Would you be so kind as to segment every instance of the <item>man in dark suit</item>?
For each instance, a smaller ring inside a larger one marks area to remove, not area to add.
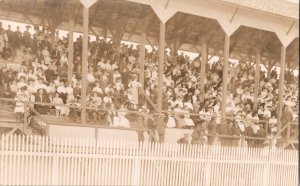
[[[50,64],[48,69],[46,69],[44,73],[45,73],[45,77],[47,82],[50,82],[56,79],[56,75],[57,76],[54,70],[53,71],[53,66],[51,65]]]
[[[282,127],[283,127],[288,124],[288,123],[293,121],[293,116],[287,105],[285,105],[283,109],[283,110],[281,118],[281,123]],[[287,130],[286,129],[282,132],[282,136],[285,137],[286,137],[287,133]]]
[[[38,93],[39,94],[35,95],[35,102],[49,103],[50,101],[49,102],[49,97],[44,89],[40,89],[39,88]],[[41,114],[47,114],[49,108],[47,108],[49,107],[42,104],[35,104],[34,108]]]
[[[13,96],[13,94],[11,90],[10,89],[9,85],[5,82],[3,81],[4,82],[0,83],[0,97],[8,98],[12,98]]]
[[[159,135],[159,141],[160,143],[164,143],[164,139],[165,133],[166,122],[164,120],[164,116],[165,118],[164,114],[155,114],[154,117],[154,121],[156,126],[155,128],[157,131]]]

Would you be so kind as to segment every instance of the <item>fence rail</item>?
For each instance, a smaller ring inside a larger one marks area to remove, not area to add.
[[[254,148],[244,148],[228,147],[157,143],[144,143],[132,141],[103,141],[91,139],[77,139],[52,137],[22,136],[7,136],[1,135],[0,162],[0,185],[173,185],[205,185],[220,186],[249,185],[278,186],[289,185],[287,186],[297,185],[298,155],[298,151],[260,149]]]

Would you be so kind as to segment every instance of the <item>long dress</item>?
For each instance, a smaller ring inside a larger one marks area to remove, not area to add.
[[[138,88],[142,87],[141,86],[141,83],[137,82],[139,81],[133,80],[135,81],[131,81],[128,85],[129,89],[130,88],[129,90],[132,96],[132,98],[135,104],[138,104]]]
[[[176,127],[176,123],[175,119],[171,116],[169,114],[168,118],[167,125],[168,128],[172,128]]]
[[[191,126],[189,127],[194,126],[194,121],[190,118],[190,114],[188,114],[190,112],[186,111],[185,111],[187,114],[184,114],[184,119],[186,127],[187,126]]]
[[[118,124],[116,124],[117,126],[129,128],[130,127],[129,120],[125,117],[126,113],[126,110],[124,109],[119,109],[119,111],[117,111],[118,118],[114,118],[118,120],[114,122],[118,122]]]
[[[62,98],[58,97],[54,97],[52,102],[54,103],[52,104],[63,104],[63,102]],[[62,108],[64,107],[59,106],[55,106],[55,108],[58,112],[57,115],[62,115]]]
[[[184,118],[182,114],[176,113],[175,115],[174,113],[174,118],[176,122],[178,128],[181,128],[185,126],[186,125],[185,122]],[[174,111],[175,112],[181,112],[183,111],[179,108],[175,108]]]
[[[16,113],[24,113],[25,111],[25,104],[22,102],[18,102],[21,101],[29,101],[29,97],[30,97],[28,92],[27,91],[23,92],[22,91],[18,91],[17,95],[15,99],[19,101],[15,103],[17,104],[16,105],[14,111]]]

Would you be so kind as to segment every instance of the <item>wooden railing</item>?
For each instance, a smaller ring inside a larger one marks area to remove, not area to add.
[[[228,139],[237,139],[241,140],[242,147],[245,141],[246,140],[250,139],[255,140],[259,140],[270,141],[270,145],[272,140],[279,137],[284,130],[288,129],[287,141],[289,139],[290,135],[290,131],[291,125],[297,125],[297,122],[292,122],[287,124],[279,131],[277,133],[273,138],[268,138],[250,137],[241,135],[241,136],[222,135],[216,134],[217,135],[204,134],[204,136],[209,136]],[[38,117],[44,121],[45,121],[42,115],[41,115],[31,106],[34,105],[55,106],[74,108],[80,109],[82,107],[78,106],[68,105],[62,104],[58,104],[39,102],[35,102],[25,101],[27,102],[23,102],[28,106],[31,111],[35,113]],[[155,141],[159,141],[158,140],[154,133],[150,130],[146,128],[141,124],[140,123],[141,128],[132,128],[128,129],[124,128],[119,128],[125,130],[144,131],[148,131],[149,133]],[[224,116],[214,115],[199,114],[193,113],[188,113],[190,116],[198,116],[204,115],[202,116],[219,117],[229,119],[237,119],[237,118]],[[263,123],[265,123],[265,127],[268,127],[268,121],[264,120],[263,120],[241,119],[239,117],[238,120],[249,121],[253,121]],[[117,109],[102,109],[91,107],[85,107],[88,109],[99,111],[103,110],[104,111],[109,111],[114,112],[119,110]],[[138,111],[136,111],[128,110],[127,113],[132,113],[140,115],[140,114],[151,115],[148,113],[142,113]],[[14,99],[4,98],[0,98],[0,101],[14,102],[18,102]],[[165,113],[178,114],[187,114],[187,113],[179,112],[177,112],[161,111]],[[117,127],[99,126],[95,126],[98,128],[115,128]],[[75,124],[74,122],[74,126],[83,126],[80,124]],[[47,123],[45,122],[47,125],[47,129],[49,128]],[[91,125],[90,127],[96,127]],[[154,107],[155,109],[155,105],[153,105]]]

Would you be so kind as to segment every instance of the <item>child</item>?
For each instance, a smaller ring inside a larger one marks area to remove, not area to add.
[[[58,91],[57,93],[56,91],[55,96],[53,99],[52,103],[55,104],[63,104],[63,102],[62,98],[60,98]],[[55,110],[56,116],[62,115],[61,114],[62,107],[60,106],[55,106]]]

